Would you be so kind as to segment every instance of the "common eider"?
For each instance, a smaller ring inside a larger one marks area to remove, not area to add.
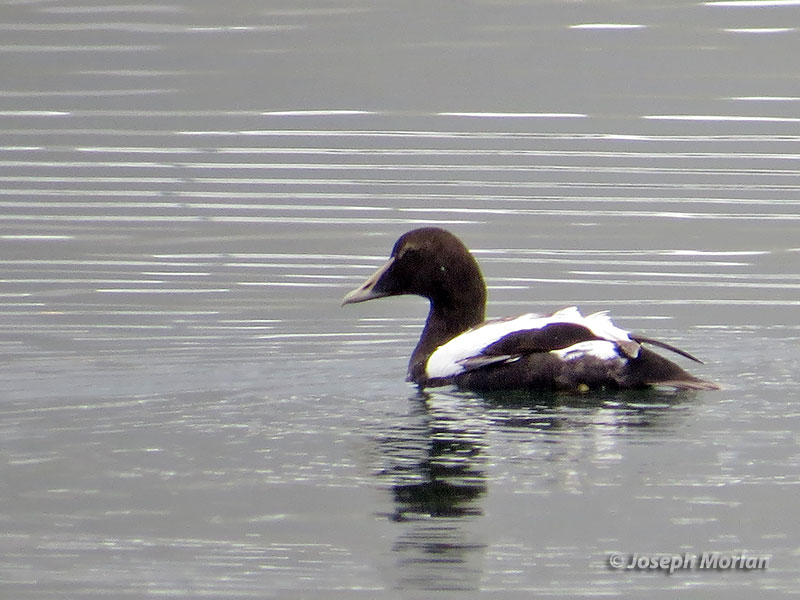
[[[686,352],[663,342],[628,332],[615,326],[604,311],[583,316],[576,307],[565,308],[548,315],[526,314],[515,317],[485,321],[486,287],[479,266],[465,245],[453,234],[440,228],[426,227],[407,232],[397,240],[388,261],[360,286],[344,296],[342,305],[397,295],[418,295],[430,300],[430,309],[423,331],[409,362],[407,379],[421,387],[452,385],[471,390],[540,389],[583,391],[602,388],[612,389],[666,386],[680,389],[707,390],[719,389],[718,384],[695,377],[676,364],[644,346],[649,344],[675,352],[694,361],[701,362]]]

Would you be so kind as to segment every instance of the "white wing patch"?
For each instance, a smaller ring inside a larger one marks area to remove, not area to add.
[[[568,323],[580,325],[588,329],[601,340],[582,342],[561,350],[552,351],[565,354],[561,358],[568,361],[579,357],[577,353],[598,357],[602,354],[606,359],[620,358],[616,349],[618,345],[627,356],[634,357],[638,356],[639,344],[630,338],[628,332],[615,326],[605,312],[594,313],[584,317],[575,306],[562,309],[550,315],[525,314],[515,318],[494,320],[467,331],[439,347],[430,356],[426,365],[426,373],[429,378],[445,378],[454,376],[466,371],[464,363],[471,358],[480,356],[483,350],[511,333],[542,328],[555,323]],[[567,354],[571,350],[574,354]]]
[[[571,361],[589,357],[605,361],[622,360],[618,352],[618,347],[616,343],[604,340],[592,340],[577,343],[564,349],[550,351],[564,361]]]
[[[615,326],[608,315],[608,311],[595,312],[582,319],[580,323],[585,326],[598,337],[617,343],[625,354],[631,358],[636,358],[639,354],[640,344],[630,338],[629,332]]]

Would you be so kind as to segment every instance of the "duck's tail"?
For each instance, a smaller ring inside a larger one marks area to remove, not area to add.
[[[699,378],[692,375],[673,362],[646,348],[642,348],[637,358],[629,360],[627,374],[630,379],[629,383],[633,386],[637,384],[642,385],[654,385],[674,387],[678,389],[697,390],[716,390],[721,389],[717,383]]]
[[[701,390],[710,391],[722,389],[720,385],[714,382],[697,378],[691,376],[691,379],[673,380],[668,380],[656,382],[650,385],[660,385],[672,387],[677,389],[694,390]]]

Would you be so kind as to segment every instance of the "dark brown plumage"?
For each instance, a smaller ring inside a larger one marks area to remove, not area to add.
[[[572,307],[547,316],[530,315],[484,323],[486,288],[479,266],[464,244],[454,235],[443,229],[428,227],[410,231],[397,239],[388,261],[361,286],[345,295],[342,305],[390,296],[409,294],[422,296],[430,301],[430,310],[422,334],[409,362],[408,379],[422,387],[454,384],[462,388],[485,390],[524,388],[574,389],[611,388],[634,388],[656,385],[702,390],[719,389],[716,384],[693,376],[674,363],[640,344],[651,343],[694,360],[693,356],[668,344],[626,332],[614,326],[604,314],[599,313],[585,317]]]

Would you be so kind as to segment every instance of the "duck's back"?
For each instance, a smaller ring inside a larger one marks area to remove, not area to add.
[[[550,315],[527,314],[516,318],[491,321],[459,335],[436,349],[429,357],[417,383],[426,387],[452,384],[469,389],[547,388],[555,389],[632,388],[659,384],[675,387],[697,389],[716,389],[716,385],[696,378],[671,361],[644,347],[629,333],[615,326],[604,313],[596,313],[585,317],[573,306]]]

